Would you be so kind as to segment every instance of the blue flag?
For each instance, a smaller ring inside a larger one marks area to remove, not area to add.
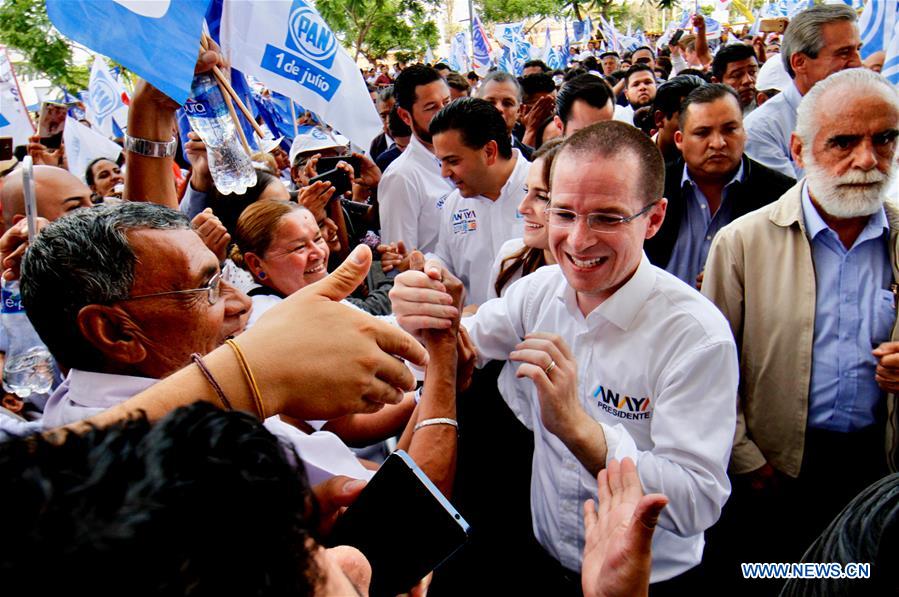
[[[571,59],[570,54],[571,43],[570,41],[568,25],[568,21],[566,19],[565,24],[565,34],[563,46],[563,68],[567,66]]]
[[[862,45],[860,54],[864,60],[877,51],[885,51],[896,21],[897,5],[896,0],[868,0],[864,8],[858,23]]]
[[[156,2],[140,2],[129,0],[46,0],[47,13],[54,26],[68,37],[122,64],[177,102],[183,104],[189,95],[195,65],[199,50],[202,22],[210,0],[160,0]]]
[[[490,54],[491,48],[483,25],[476,13],[474,16],[473,35],[473,67],[475,70],[482,69],[486,75],[486,70],[490,64]]]
[[[881,74],[885,77],[895,86],[899,86],[899,22],[897,22],[892,32],[891,38],[885,53],[885,60]]]

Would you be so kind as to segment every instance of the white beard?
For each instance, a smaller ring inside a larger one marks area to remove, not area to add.
[[[868,216],[874,214],[882,207],[895,172],[892,161],[888,172],[884,173],[877,169],[865,172],[856,169],[850,170],[837,178],[817,164],[809,151],[803,153],[806,177],[809,191],[819,206],[829,215],[836,218],[845,219]],[[853,184],[872,184],[865,188],[845,186]]]

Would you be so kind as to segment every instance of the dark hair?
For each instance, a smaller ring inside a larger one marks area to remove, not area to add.
[[[439,71],[440,70],[447,70],[452,72],[452,68],[448,65],[444,63],[441,62],[434,65],[434,69]]]
[[[649,72],[655,81],[655,74],[653,70],[650,66],[646,64],[638,63],[639,64],[634,64],[630,67],[628,69],[625,74],[625,87],[629,87],[630,78],[634,75],[640,72]]]
[[[720,83],[715,83],[698,87],[692,91],[682,100],[680,112],[679,127],[682,132],[687,118],[687,111],[688,107],[694,104],[707,104],[729,96],[734,98],[738,107],[741,106],[739,96],[730,86]]]
[[[502,293],[503,288],[508,284],[517,271],[521,270],[521,277],[526,276],[546,264],[546,260],[544,250],[525,246],[502,260],[500,270],[494,288],[498,296]],[[563,137],[557,137],[540,146],[532,155],[532,161],[544,159],[541,177],[546,188],[550,189],[550,174],[555,157],[564,141]]]
[[[258,200],[264,191],[271,185],[282,184],[278,177],[263,169],[256,168],[257,182],[242,194],[236,194],[222,195],[214,186],[209,192],[207,198],[208,205],[233,237],[236,229],[237,220],[244,209]]]
[[[585,74],[573,78],[562,87],[556,96],[556,114],[563,123],[567,123],[573,105],[576,100],[582,100],[591,106],[600,109],[605,108],[610,102],[614,103],[614,97],[612,89],[603,79],[591,74]]]
[[[568,157],[574,155],[605,158],[619,156],[626,152],[630,152],[642,171],[634,173],[633,178],[641,182],[644,205],[662,198],[664,190],[664,161],[658,148],[643,132],[629,124],[613,120],[595,123],[580,130],[568,137],[556,156],[553,171],[564,154]]]
[[[656,55],[656,54],[652,48],[648,46],[644,45],[636,48],[630,53],[630,58],[633,58],[633,55],[637,53],[638,51],[645,50],[649,51],[651,55],[654,59]]]
[[[470,81],[476,81],[480,80],[480,78],[478,74],[474,71],[469,71],[466,76],[466,78]]]
[[[752,58],[757,58],[754,48],[750,45],[739,43],[723,46],[714,56],[711,67],[711,74],[721,83],[725,73],[729,64],[735,62]]]
[[[378,91],[377,100],[378,102],[385,103],[391,100],[395,99],[395,95],[394,86],[391,84],[383,87]]]
[[[443,80],[437,70],[428,66],[417,64],[405,69],[398,75],[394,84],[394,95],[399,106],[411,113],[414,104],[416,100],[416,91],[417,87],[426,85],[434,82]]]
[[[838,577],[825,577],[813,580],[795,578],[787,581],[781,593],[783,597],[826,596],[837,595],[846,596],[893,595],[899,583],[896,564],[899,553],[899,474],[894,473],[877,481],[859,493],[828,526],[806,552],[802,559],[803,563],[838,563],[844,565],[855,562],[870,563],[871,579],[864,580],[842,579]]]
[[[412,130],[400,117],[398,113],[398,106],[394,105],[388,116],[388,130],[392,138],[403,137],[407,137],[412,135]]]
[[[445,131],[454,130],[459,131],[463,143],[468,147],[476,149],[483,148],[489,141],[496,141],[499,155],[508,160],[512,157],[511,139],[502,115],[490,102],[477,98],[461,98],[444,107],[434,116],[429,126],[429,132],[433,137]]]
[[[39,234],[26,252],[22,264],[21,289],[23,305],[35,329],[53,356],[67,367],[98,371],[105,362],[104,356],[83,337],[77,321],[79,311],[89,304],[106,304],[129,297],[134,281],[134,271],[137,260],[127,234],[135,230],[172,230],[189,229],[189,220],[178,211],[147,202],[125,202],[117,205],[104,205],[76,211],[52,223]]]
[[[87,165],[85,173],[85,180],[87,185],[92,188],[94,187],[95,181],[93,170],[93,167],[98,163],[102,161],[109,161],[115,165],[116,161],[109,158],[103,157],[98,157],[93,160]]]
[[[528,103],[531,99],[533,95],[540,93],[551,93],[555,91],[555,84],[552,77],[545,73],[537,73],[528,75],[519,79],[519,83],[521,88],[524,103]]]
[[[651,106],[647,105],[641,107],[635,111],[633,116],[634,126],[649,136],[651,136],[651,132],[654,127],[654,112]]]
[[[705,80],[693,75],[678,75],[659,86],[653,104],[653,109],[661,111],[667,119],[672,118],[675,113],[679,113],[681,109],[681,104],[684,98],[697,88],[708,84]]]
[[[548,70],[548,67],[544,61],[539,59],[535,60],[529,60],[523,64],[523,68],[536,67],[540,67],[544,73]]]
[[[16,514],[4,522],[4,540],[0,545],[0,562],[5,592],[11,595],[70,593],[75,585],[89,586],[91,595],[105,596],[122,595],[233,595],[288,596],[313,594],[323,572],[315,565],[312,532],[317,520],[317,508],[303,467],[291,449],[282,445],[256,418],[240,412],[224,412],[203,401],[177,409],[152,426],[143,415],[78,434],[70,431],[59,444],[39,436],[0,443],[0,494],[16,506]]]
[[[588,71],[600,71],[601,67],[597,59],[593,56],[587,56],[581,63],[583,67]]]
[[[588,74],[587,70],[581,67],[572,67],[565,72],[563,76],[563,82],[567,82],[579,76],[583,75]]]
[[[700,78],[708,82],[711,82],[708,77],[707,73],[695,68],[686,68],[679,71],[678,76],[689,75],[695,76]]]

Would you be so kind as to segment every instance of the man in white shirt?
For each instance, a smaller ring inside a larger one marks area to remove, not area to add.
[[[517,209],[525,194],[525,184],[530,164],[512,145],[501,113],[486,100],[464,97],[441,110],[430,124],[435,150],[442,163],[442,173],[456,185],[457,189],[448,196],[441,212],[437,246],[432,256],[440,260],[456,277],[460,278],[466,289],[466,304],[479,305],[488,299],[492,263],[501,246],[507,241],[521,235],[523,220]]]
[[[653,543],[652,582],[670,581],[700,563],[704,531],[716,521],[730,490],[726,470],[734,431],[738,365],[735,344],[724,317],[692,288],[648,262],[642,250],[643,241],[657,232],[665,216],[662,157],[645,134],[623,123],[602,122],[571,135],[557,155],[552,178],[552,204],[548,210],[549,246],[560,265],[545,267],[513,284],[503,297],[486,302],[476,314],[463,319],[482,360],[509,359],[521,363],[516,374],[534,381],[523,393],[500,387],[506,401],[517,401],[529,412],[518,416],[535,431],[535,444],[530,503],[535,533],[543,548],[570,571],[579,571],[584,532],[578,507],[593,494],[593,478],[613,458],[633,457],[645,492],[663,489],[671,501],[660,519]],[[408,330],[448,326],[447,318],[455,314],[440,290],[445,272],[432,262],[421,272],[410,271],[398,276],[391,297],[399,323]],[[653,588],[688,595],[699,580],[688,576]]]
[[[801,12],[792,18],[785,32],[781,56],[775,56],[768,61],[781,59],[793,83],[746,117],[745,126],[747,133],[746,154],[766,166],[798,180],[804,176],[804,170],[793,162],[790,146],[790,139],[796,125],[798,107],[802,97],[819,81],[836,72],[862,66],[859,51],[861,45],[855,10],[841,4],[837,5],[818,5]]]
[[[407,148],[386,170],[378,186],[382,239],[384,243],[403,242],[410,250],[416,248],[424,252],[432,251],[436,247],[440,210],[447,196],[454,188],[453,183],[441,175],[440,162],[433,152],[432,139],[427,127],[435,114],[450,101],[449,87],[435,69],[421,65],[413,65],[403,71],[393,85],[398,115],[414,132]]]

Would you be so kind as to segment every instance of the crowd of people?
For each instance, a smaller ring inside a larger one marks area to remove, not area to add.
[[[446,64],[379,65],[364,75],[384,130],[362,149],[325,124],[302,125],[291,144],[252,155],[258,183],[239,195],[218,192],[202,138],[191,131],[180,156],[175,103],[143,80],[134,88],[122,163],[98,158],[79,177],[66,170],[65,151],[30,142],[38,220],[30,242],[22,167],[7,163],[1,186],[3,283],[18,280],[27,317],[65,376],[48,394],[22,398],[6,390],[0,409],[0,492],[12,507],[0,561],[11,594],[69,589],[79,578],[94,593],[321,595],[367,594],[373,572],[362,553],[348,546],[325,547],[336,519],[355,501],[392,450],[404,449],[473,527],[468,542],[414,587],[411,594],[506,593],[603,596],[712,594],[894,595],[899,524],[899,326],[898,93],[873,64],[863,64],[856,12],[838,3],[798,12],[781,36],[737,37],[710,48],[701,15],[692,17],[696,31],[665,47],[601,53],[592,42],[562,72],[528,61],[520,78],[502,71],[455,73]],[[870,578],[748,578],[743,563],[870,563]],[[214,45],[197,59],[197,72],[228,66]],[[315,177],[335,161],[350,183],[346,190]]]

